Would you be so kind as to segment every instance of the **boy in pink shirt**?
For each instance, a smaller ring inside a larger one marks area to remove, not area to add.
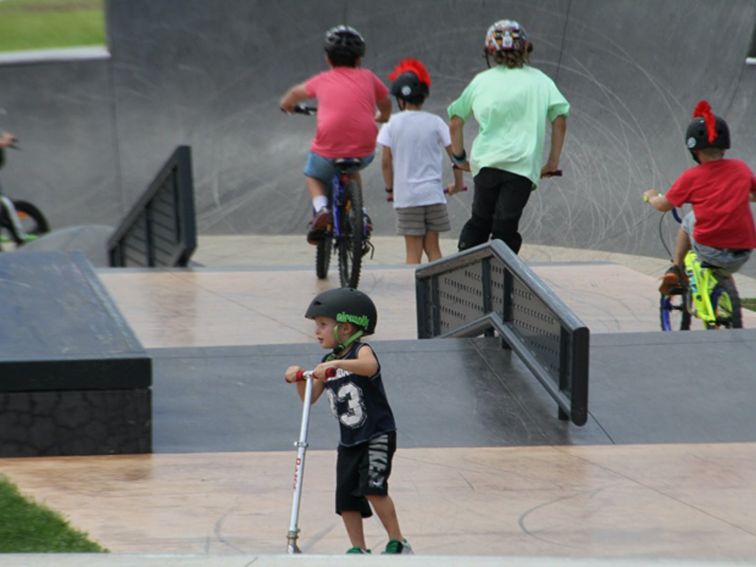
[[[330,221],[330,212],[328,208],[327,187],[333,176],[338,173],[333,159],[349,157],[362,159],[361,169],[373,161],[376,142],[377,128],[375,122],[386,122],[390,116],[391,104],[387,87],[373,72],[359,66],[365,51],[365,42],[361,35],[353,28],[341,25],[328,30],[325,39],[326,60],[330,68],[289,89],[280,102],[280,108],[286,112],[292,112],[297,104],[309,98],[315,98],[318,102],[316,131],[304,169],[307,188],[312,200],[314,215],[307,234],[309,244],[316,244],[322,237]],[[354,176],[361,185],[359,172]]]

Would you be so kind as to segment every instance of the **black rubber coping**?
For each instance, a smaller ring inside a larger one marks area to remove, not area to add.
[[[583,428],[557,419],[557,407],[527,368],[495,338],[384,341],[372,343],[382,365],[383,380],[397,421],[399,448],[723,442],[756,441],[756,412],[752,411],[756,392],[756,330],[733,331],[673,333],[622,333],[592,336],[589,397],[590,417]],[[153,407],[155,452],[251,451],[290,450],[299,432],[302,405],[293,387],[282,380],[287,365],[315,366],[324,352],[314,344],[297,345],[161,349],[148,350],[154,364]],[[325,397],[316,403],[310,418],[310,449],[333,449],[338,442],[338,427]]]

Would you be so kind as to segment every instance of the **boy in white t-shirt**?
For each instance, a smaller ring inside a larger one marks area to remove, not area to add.
[[[429,261],[440,259],[439,233],[451,230],[442,180],[443,168],[443,150],[451,157],[451,141],[448,127],[440,117],[420,109],[428,95],[431,82],[428,72],[420,61],[412,59],[404,59],[388,77],[393,81],[390,91],[396,98],[400,113],[392,115],[388,123],[381,127],[378,137],[378,144],[382,146],[382,170],[388,196],[392,198],[397,215],[397,232],[405,237],[406,264],[420,264],[424,251]],[[447,188],[449,195],[463,190],[462,170],[454,168],[454,184]]]

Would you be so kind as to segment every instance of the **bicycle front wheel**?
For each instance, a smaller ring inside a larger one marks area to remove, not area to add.
[[[716,319],[715,326],[711,328],[723,327],[735,329],[742,328],[742,314],[740,298],[736,287],[732,278],[728,277],[719,280],[712,291],[711,296],[711,303]]]
[[[677,330],[686,331],[690,329],[691,315],[689,306],[687,293],[682,293],[669,296],[661,294],[660,299],[660,311],[661,327],[663,331],[672,331]]]
[[[345,188],[345,203],[341,212],[340,227],[341,233],[338,243],[339,268],[340,282],[342,287],[358,288],[360,274],[363,248],[364,228],[363,206],[361,190],[356,181],[350,179]]]
[[[24,201],[15,201],[14,199],[13,204],[16,210],[17,216],[21,224],[22,229],[29,241],[49,232],[49,223],[41,211],[34,204]],[[22,240],[16,239],[17,246],[24,244],[27,240]]]

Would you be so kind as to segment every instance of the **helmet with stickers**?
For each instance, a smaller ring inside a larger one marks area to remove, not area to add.
[[[686,145],[695,161],[699,161],[693,150],[712,148],[717,148],[725,150],[730,148],[730,138],[729,127],[725,120],[714,115],[711,110],[710,104],[705,100],[701,100],[696,106],[693,113],[693,119],[688,126],[685,134]]]
[[[338,288],[325,291],[317,295],[312,301],[306,311],[305,318],[312,319],[321,316],[327,317],[335,320],[339,323],[350,323],[362,330],[364,335],[369,335],[374,333],[377,321],[377,310],[374,303],[365,293],[353,288]]]
[[[524,27],[514,20],[505,19],[496,22],[488,28],[485,39],[484,48],[486,54],[491,55],[502,52],[518,51],[523,53],[527,51],[529,46],[528,35]]]

